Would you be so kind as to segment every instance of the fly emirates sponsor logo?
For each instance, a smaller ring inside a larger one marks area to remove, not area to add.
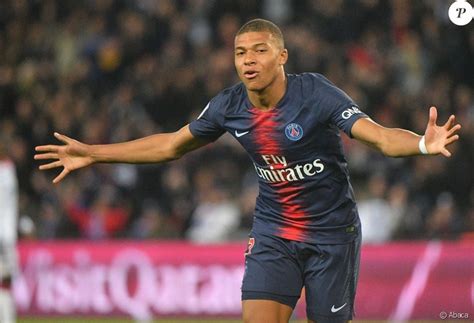
[[[261,178],[269,182],[275,183],[276,182],[291,182],[305,179],[307,177],[311,177],[324,171],[325,167],[319,158],[312,161],[313,162],[302,164],[297,164],[293,167],[289,167],[285,156],[271,155],[260,155],[267,165],[264,168],[254,163],[254,165],[257,175]]]

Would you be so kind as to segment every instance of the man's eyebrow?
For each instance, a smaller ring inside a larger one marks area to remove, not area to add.
[[[267,46],[269,45],[265,42],[261,42],[261,43],[254,44],[249,48],[253,48],[263,45]],[[234,50],[246,50],[247,48],[243,46],[239,46],[234,48],[236,49]]]

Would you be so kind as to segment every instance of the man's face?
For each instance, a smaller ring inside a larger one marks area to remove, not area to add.
[[[268,87],[276,78],[282,70],[283,66],[287,60],[287,51],[281,47],[276,39],[268,32],[246,32],[235,37],[235,65],[239,77],[249,91],[261,91]]]

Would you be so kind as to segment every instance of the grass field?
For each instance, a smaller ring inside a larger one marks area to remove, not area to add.
[[[113,323],[138,323],[138,322],[130,319],[118,318],[80,318],[60,317],[36,318],[30,317],[32,318],[19,318],[17,323]],[[155,320],[149,323],[241,323],[241,320],[223,319],[202,319],[198,320],[182,319],[161,319],[159,320]],[[406,323],[429,323],[444,322],[439,320],[417,320],[408,322]],[[379,320],[375,321],[360,320],[356,320],[352,323],[383,323],[388,321]],[[299,320],[294,320],[290,323],[304,323],[307,321]],[[456,323],[469,322],[465,320],[456,320]]]
[[[136,321],[128,319],[114,318],[104,319],[74,318],[76,319],[68,318],[23,318],[18,320],[18,323],[141,323],[140,321]],[[242,321],[236,320],[215,320],[203,319],[199,320],[177,319],[161,319],[145,323],[208,323],[239,323]],[[290,323],[303,323],[303,321],[293,321]]]

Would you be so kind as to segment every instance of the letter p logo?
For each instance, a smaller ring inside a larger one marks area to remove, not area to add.
[[[449,6],[448,14],[450,21],[459,26],[464,26],[470,23],[473,18],[474,12],[473,8],[467,1],[463,0],[457,0]]]
[[[463,8],[456,8],[456,10],[458,13],[457,17],[458,19],[461,18],[462,15],[467,12],[466,8],[462,7]]]

